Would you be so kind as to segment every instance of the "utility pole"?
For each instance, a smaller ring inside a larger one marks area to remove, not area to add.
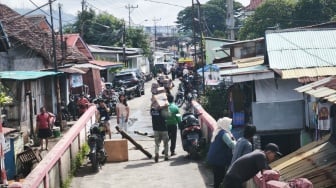
[[[192,14],[193,20],[192,18],[193,32],[193,36],[194,52],[194,64],[197,65],[197,61],[196,50],[197,52],[196,45],[196,33],[195,28],[196,30],[195,23],[195,11],[194,4],[194,0],[192,0]]]
[[[65,56],[65,45],[63,37],[62,24],[61,8],[62,8],[60,3],[58,4],[59,6],[59,28],[60,38],[61,44],[62,58],[62,62],[61,63],[63,67]]]
[[[156,47],[157,47],[156,43],[157,39],[157,22],[161,20],[161,18],[157,19],[155,17],[153,18],[154,26],[154,51],[156,51]]]
[[[205,83],[204,66],[205,66],[204,59],[204,52],[203,47],[204,49],[203,42],[203,35],[202,18],[201,9],[201,5],[199,1],[200,0],[196,0],[198,5],[198,18],[199,22],[200,36],[200,42],[201,58],[202,73],[202,77],[203,93],[204,96],[205,92]]]
[[[234,26],[235,24],[233,8],[233,0],[227,0],[227,13],[226,22],[227,28],[228,28],[230,33],[229,35],[229,39],[234,40],[235,40]]]
[[[81,5],[82,3],[82,13],[85,9],[86,11],[86,0],[82,0]]]
[[[131,9],[139,8],[138,7],[138,5],[134,6],[129,4],[124,7],[127,9],[128,9],[129,17],[129,27],[131,27],[131,18],[130,13],[131,15]]]
[[[125,45],[126,41],[126,29],[125,22],[123,19],[123,34],[122,38],[123,46],[123,58],[124,66],[127,67],[126,56],[126,43]]]
[[[51,29],[53,31],[51,31],[53,47],[53,53],[54,71],[57,72],[58,72],[57,62],[56,53],[56,44],[54,28],[53,20],[52,7],[52,0],[49,0],[50,11]],[[61,122],[62,122],[61,109],[60,93],[59,78],[56,73],[55,78],[55,84],[56,98],[57,108],[57,120],[58,118],[60,125],[60,129],[62,127]]]

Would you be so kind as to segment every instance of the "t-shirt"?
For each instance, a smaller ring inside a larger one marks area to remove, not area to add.
[[[166,131],[168,130],[166,125],[165,123],[165,119],[163,115],[162,114],[162,110],[160,109],[151,108],[150,113],[151,113],[152,121],[152,126],[154,131]]]
[[[176,117],[176,113],[177,114],[179,113],[179,109],[177,105],[174,103],[170,103],[168,107],[169,113],[169,114],[166,119],[166,124],[169,125],[174,125],[176,126],[178,122]]]
[[[127,116],[127,106],[125,106],[125,105],[121,103],[117,103],[116,106],[117,109],[119,109],[120,116],[125,117]]]
[[[242,137],[240,138],[239,138],[236,144],[234,149],[233,150],[233,155],[231,164],[235,161],[240,157],[248,153],[252,152],[252,143],[251,145],[250,141],[243,137]]]
[[[49,119],[50,117],[49,113],[42,113],[38,115],[37,114],[36,120],[39,124],[39,127],[37,128],[41,129],[45,129],[49,128],[49,122],[47,122],[51,119]]]
[[[227,172],[227,174],[240,179],[240,180],[244,182],[250,179],[255,176],[258,172],[264,169],[271,169],[269,168],[265,153],[262,151],[257,149],[250,153],[244,155],[236,160],[231,166]]]
[[[105,117],[105,121],[109,120],[110,118],[109,114],[106,109],[107,108],[99,106],[97,109],[99,111],[100,117]]]

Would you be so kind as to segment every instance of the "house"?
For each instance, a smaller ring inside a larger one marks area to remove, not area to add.
[[[119,47],[106,46],[96,45],[89,45],[89,49],[95,58],[96,59],[115,62],[124,62],[122,68],[120,65],[119,68],[131,69],[136,68],[142,71],[145,75],[150,74],[150,66],[148,58],[144,56],[142,50],[138,48],[125,48],[125,51],[123,48]],[[106,81],[108,82],[112,82],[114,74],[115,71],[109,71],[104,73],[104,77],[106,74]]]
[[[7,47],[7,52],[1,52],[0,63],[1,82],[8,87],[14,100],[13,104],[5,106],[4,109],[8,112],[7,117],[9,124],[7,125],[15,127],[23,132],[25,137],[33,131],[35,118],[32,118],[38,113],[38,109],[42,106],[46,106],[49,111],[54,111],[56,109],[55,92],[55,75],[60,74],[53,71],[54,65],[52,62],[53,53],[52,52],[52,43],[47,32],[42,31],[28,20],[5,5],[0,4],[0,19],[2,23],[2,29],[7,34],[8,40],[11,44],[9,48]],[[51,71],[44,71],[46,70],[53,70]]]
[[[74,85],[75,84],[70,84],[71,90],[70,94],[79,94],[83,92],[87,89],[90,96],[94,98],[99,96],[101,94],[103,86],[102,83],[101,71],[105,70],[106,74],[110,68],[122,67],[121,63],[105,61],[95,59],[88,46],[83,40],[78,33],[73,34],[65,34],[64,39],[66,43],[68,48],[73,48],[80,52],[86,56],[89,62],[84,63],[72,64],[72,67],[78,68],[83,70],[86,72],[80,80],[82,80],[82,83]],[[72,80],[79,80],[76,78],[81,78],[82,75],[72,75]],[[73,83],[75,82],[70,82]]]

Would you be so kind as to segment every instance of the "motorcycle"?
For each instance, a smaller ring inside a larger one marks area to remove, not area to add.
[[[175,97],[175,103],[178,107],[182,107],[183,103],[184,105],[185,99],[184,93],[185,93],[184,89],[182,85],[182,83],[180,83],[179,86],[178,90]]]
[[[102,117],[99,123],[97,123],[93,124],[90,128],[90,133],[88,137],[88,143],[90,150],[90,151],[88,155],[90,161],[92,165],[92,169],[94,172],[98,172],[100,168],[104,165],[107,159],[107,155],[104,148],[104,142],[106,130],[104,123],[104,121],[105,117]]]
[[[185,101],[186,99],[186,110],[190,110],[192,106],[192,101],[197,99],[198,95],[197,94],[197,90],[192,90],[192,91],[187,93],[186,97]]]
[[[189,112],[182,115],[182,120],[180,124],[179,122],[179,127],[181,134],[182,143],[183,149],[184,151],[188,152],[190,158],[196,160],[200,158],[201,156],[201,150],[204,146],[205,144],[205,140],[206,139],[202,138],[202,134],[201,127],[198,120],[198,115],[193,114],[195,113],[189,113]]]

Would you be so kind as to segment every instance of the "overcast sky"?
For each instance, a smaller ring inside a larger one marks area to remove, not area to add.
[[[170,25],[174,25],[178,12],[184,9],[184,7],[191,6],[192,0],[125,0],[86,0],[88,7],[92,8],[97,12],[102,11],[106,11],[111,14],[118,18],[123,19],[128,23],[129,19],[129,9],[125,7],[135,7],[130,9],[131,25],[153,25],[155,19],[157,23],[155,24],[165,26]],[[53,4],[53,9],[58,10],[58,4],[62,4],[62,10],[67,13],[75,15],[81,10],[82,6],[81,4],[82,0],[56,0]],[[36,8],[33,3],[39,6],[46,4],[49,0],[0,0],[0,3],[5,4],[12,8]],[[241,2],[245,6],[249,5],[250,0],[235,0]],[[199,0],[200,3],[204,3],[209,0]],[[49,6],[45,6],[45,8],[49,8]],[[64,20],[65,22],[72,20]]]

